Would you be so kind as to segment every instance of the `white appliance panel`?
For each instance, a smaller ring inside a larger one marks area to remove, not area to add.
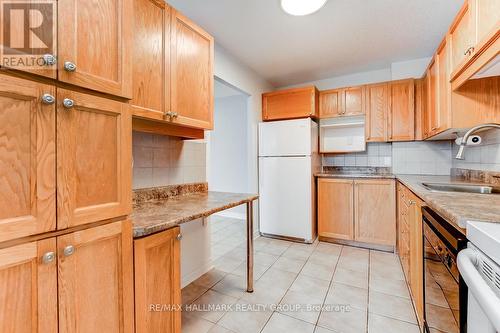
[[[260,219],[260,229],[261,233],[303,239],[307,242],[312,242],[312,165],[311,157],[259,157],[259,181],[260,195],[259,199]]]
[[[259,156],[307,156],[311,155],[312,145],[313,147],[312,136],[312,127],[318,125],[308,118],[307,119],[289,120],[284,121],[264,122],[259,124]]]

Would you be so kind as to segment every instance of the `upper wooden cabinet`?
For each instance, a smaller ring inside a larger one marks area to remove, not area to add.
[[[207,129],[213,129],[213,109],[214,79],[213,72],[214,50],[214,38],[176,10],[172,10],[171,41],[170,57],[171,61],[171,100],[170,111],[174,113],[170,118],[174,124],[179,124],[184,126]]]
[[[133,309],[133,284],[132,227],[130,221],[122,221],[72,233],[57,238],[57,243],[59,332],[117,332],[130,333],[134,332]]]
[[[176,227],[166,231],[142,238],[134,241],[135,295],[135,325],[137,333],[160,332],[181,332],[181,313],[180,308],[173,308],[181,305],[180,264],[180,228]],[[150,311],[149,304],[165,304],[172,305],[172,311]]]
[[[319,101],[319,94],[317,90],[313,85],[309,87],[301,88],[295,88],[284,90],[266,93],[262,95],[262,117],[264,121],[291,119],[313,117],[318,117]]]
[[[396,217],[395,180],[375,179],[377,180],[356,180],[354,181],[355,233],[355,238],[356,241],[394,247],[396,244]]]
[[[450,71],[453,91],[459,88],[472,77],[484,68],[500,54],[500,3],[496,0],[466,0],[462,8],[451,26],[448,36],[450,45],[451,61]]]
[[[170,125],[200,129],[213,129],[213,99],[214,81],[213,72],[214,50],[214,39],[197,25],[177,11],[161,1],[153,0],[134,0],[135,27],[134,32],[134,44],[139,46],[134,49],[133,62],[133,99],[130,104],[134,116],[159,122],[154,126],[159,127],[162,123],[170,135],[179,135],[179,131]]]
[[[415,138],[415,82],[412,78],[408,80],[394,81],[390,83],[391,94],[390,111],[388,119],[389,141],[413,141]]]
[[[390,103],[390,83],[384,83],[368,85],[366,89],[366,142],[383,142],[388,141],[388,115]]]
[[[0,249],[0,299],[2,303],[0,310],[0,332],[57,332],[58,311],[57,296],[57,267],[55,258],[56,248],[56,238],[27,243],[8,248]]]
[[[353,87],[338,89],[323,91],[320,92],[319,114],[320,118],[326,118],[342,116],[351,116],[364,114],[365,88],[364,86],[359,86],[357,87]]]
[[[67,0],[58,2],[58,76],[59,80],[86,88],[127,98],[132,98],[131,56],[132,48],[131,39],[133,17],[132,12],[132,0]]]
[[[133,59],[132,67],[133,87],[133,96],[130,106],[133,115],[153,119],[164,120],[165,105],[170,105],[170,59],[169,55],[171,11],[164,1],[150,0],[134,0]]]
[[[354,225],[353,220],[354,216],[353,187],[353,180],[318,178],[318,233],[320,237],[327,237],[344,240],[354,240]]]
[[[131,211],[131,122],[128,104],[62,89],[57,89],[57,183],[58,215],[57,229],[62,229],[83,224],[126,215]]]
[[[0,200],[1,204],[0,215],[0,242],[11,239],[22,237],[54,230],[56,225],[56,147],[55,112],[55,87],[1,74],[0,79]],[[47,101],[53,99],[51,103],[45,104],[41,101],[44,94]]]

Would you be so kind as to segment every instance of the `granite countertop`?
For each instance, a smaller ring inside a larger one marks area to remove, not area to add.
[[[422,182],[448,183],[477,184],[481,182],[448,176],[401,175],[396,175],[397,179],[406,186],[419,197],[432,209],[462,232],[466,227],[467,221],[479,221],[500,223],[500,195],[494,194],[477,194],[453,192],[439,192],[429,190],[422,185]]]
[[[258,195],[253,194],[233,193],[206,191],[206,187],[195,188],[192,192],[182,190],[178,191],[171,195],[156,189],[151,189],[149,193],[142,190],[140,194],[134,193],[134,200],[133,211],[130,217],[133,223],[133,234],[134,238],[142,237],[177,226],[184,223],[197,219],[209,216],[213,214],[257,199]],[[162,196],[157,194],[162,192]]]
[[[390,168],[376,167],[337,167],[325,166],[322,171],[314,174],[315,177],[322,178],[363,178],[386,179],[393,179],[396,177],[391,172]]]

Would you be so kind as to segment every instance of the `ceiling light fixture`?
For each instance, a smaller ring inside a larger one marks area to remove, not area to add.
[[[294,16],[303,16],[312,14],[321,9],[325,4],[329,0],[281,0],[281,5],[283,10],[287,13]]]

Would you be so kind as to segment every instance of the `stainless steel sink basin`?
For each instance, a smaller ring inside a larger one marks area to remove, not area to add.
[[[443,192],[462,192],[466,193],[487,194],[500,194],[500,189],[499,187],[484,185],[463,184],[443,183],[422,183],[423,186],[432,191]]]

